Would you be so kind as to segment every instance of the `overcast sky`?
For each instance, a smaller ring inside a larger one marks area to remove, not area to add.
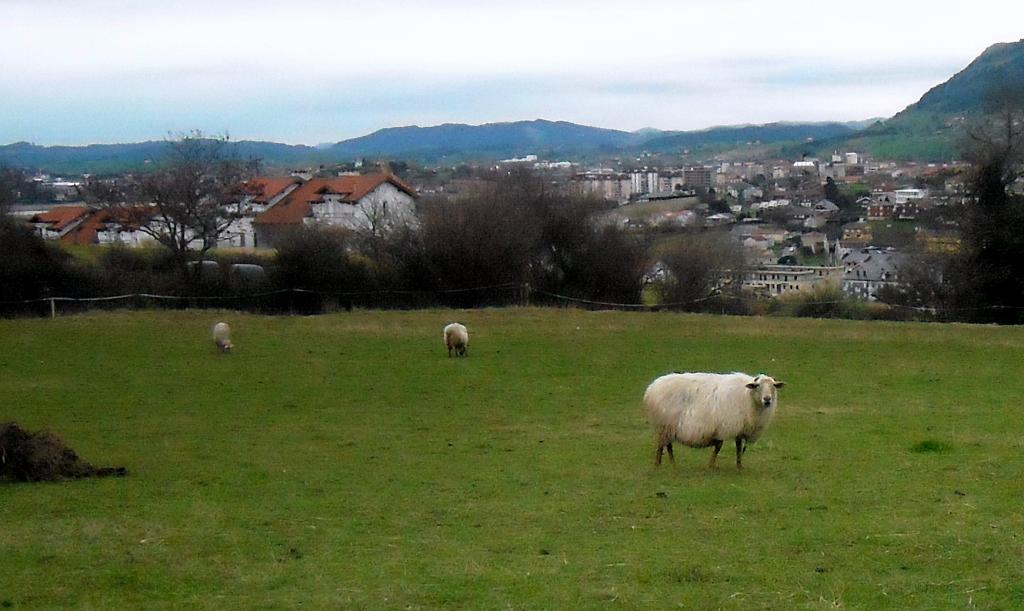
[[[22,140],[46,145],[147,140],[194,129],[246,139],[312,144],[342,140],[389,126],[508,121],[541,118],[629,130],[651,126],[663,129],[698,129],[716,125],[781,121],[857,120],[892,115],[959,70],[990,45],[1024,37],[1024,2],[985,0],[967,2],[867,0],[853,2],[709,0],[546,0],[351,1],[179,0],[164,2],[113,0],[0,0],[0,144]]]

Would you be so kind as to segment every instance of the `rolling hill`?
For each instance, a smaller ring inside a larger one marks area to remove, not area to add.
[[[1024,87],[1024,39],[1018,42],[993,44],[966,67],[948,80],[930,89],[916,102],[886,121],[879,122],[853,137],[836,139],[822,143],[822,150],[841,148],[866,151],[879,158],[903,160],[946,161],[956,159],[959,130],[965,121],[983,112],[988,94],[1001,86]]]
[[[1024,40],[993,45],[949,80],[932,88],[915,103],[888,120],[874,122],[865,128],[864,122],[840,123],[782,123],[717,127],[694,131],[665,131],[649,128],[631,132],[542,119],[478,125],[448,124],[427,127],[411,126],[385,128],[367,135],[317,147],[253,141],[236,142],[238,156],[262,159],[268,166],[282,168],[344,162],[365,157],[411,160],[430,164],[469,161],[489,161],[532,154],[548,158],[578,160],[645,152],[676,154],[688,149],[722,150],[752,142],[775,146],[786,156],[840,149],[866,151],[878,158],[902,160],[943,161],[955,158],[958,129],[965,119],[982,112],[988,92],[998,85],[1020,86],[1024,81]],[[59,173],[112,172],[144,169],[160,157],[163,142],[151,141],[138,143],[77,146],[39,146],[23,142],[0,146],[0,164]]]
[[[1024,39],[1011,43],[1000,43],[991,46],[963,70],[947,81],[931,89],[916,103],[910,106],[900,114],[911,112],[960,113],[976,112],[983,108],[987,95],[991,89],[1005,83],[1024,84]]]
[[[111,173],[143,170],[162,157],[166,145],[165,141],[147,141],[138,143],[98,144],[83,146],[41,146],[25,142],[21,142],[0,146],[0,166],[5,165],[54,173]],[[276,165],[309,164],[325,159],[323,153],[312,147],[300,145],[296,146],[270,142],[240,141],[233,144],[237,156],[247,159],[252,158],[266,160]]]
[[[646,136],[624,131],[585,126],[562,121],[539,120],[487,124],[476,126],[461,124],[446,124],[430,127],[411,126],[382,129],[369,135],[340,142],[326,150],[338,158],[389,156],[435,161],[450,157],[465,157],[502,158],[529,154],[574,155],[596,152],[614,152],[641,143]]]
[[[652,138],[643,143],[643,149],[650,151],[671,151],[677,149],[711,145],[727,145],[750,142],[772,143],[796,141],[818,140],[850,135],[856,132],[857,128],[846,123],[770,123],[772,124],[717,127],[705,130],[682,132],[669,132]]]
[[[765,143],[797,142],[849,135],[856,131],[857,124],[831,123],[776,123],[765,125],[725,126],[696,131],[665,131],[649,128],[635,132],[629,132],[540,119],[531,121],[479,125],[447,124],[429,127],[409,126],[383,129],[365,136],[317,147],[242,140],[233,144],[239,157],[262,159],[268,166],[285,168],[306,165],[338,163],[366,157],[414,160],[429,164],[475,160],[490,161],[533,154],[548,158],[575,159],[641,152],[672,153],[703,146],[727,147],[754,141]],[[141,171],[160,159],[164,143],[159,140],[139,143],[74,146],[42,146],[21,142],[0,147],[0,164],[59,173]]]

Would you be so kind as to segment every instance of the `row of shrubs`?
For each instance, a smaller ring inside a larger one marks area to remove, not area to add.
[[[741,284],[723,282],[720,269],[743,269],[739,246],[725,235],[693,234],[662,249],[652,248],[652,237],[593,222],[606,203],[561,192],[532,176],[514,176],[459,200],[422,201],[418,222],[381,230],[356,232],[311,228],[296,231],[276,252],[213,252],[187,269],[165,248],[85,247],[69,250],[43,240],[12,219],[0,222],[0,314],[45,313],[49,305],[20,302],[57,297],[90,298],[131,294],[174,295],[176,299],[137,298],[126,305],[141,307],[226,307],[264,311],[322,312],[342,308],[476,307],[521,304],[616,307],[612,304],[654,303],[670,309],[743,315],[764,314],[825,317],[894,318],[893,309],[853,302],[834,291],[766,302],[738,292],[718,294],[718,287]],[[63,308],[126,307],[124,301],[61,304]],[[663,264],[665,273],[654,279],[644,277],[655,259]],[[234,274],[239,265],[260,266],[264,274]]]
[[[639,303],[642,281],[637,273],[635,289],[617,283],[611,287],[564,281],[560,284],[548,279],[532,286],[519,278],[494,274],[487,277],[467,275],[462,286],[445,285],[444,280],[427,274],[432,265],[430,256],[411,240],[423,239],[405,234],[377,244],[393,257],[397,248],[421,253],[418,257],[383,263],[358,249],[356,235],[311,229],[298,234],[276,253],[214,252],[196,276],[186,280],[167,251],[159,247],[133,248],[118,246],[67,251],[43,240],[11,222],[0,223],[0,286],[4,286],[2,314],[45,314],[50,310],[47,302],[20,303],[54,296],[84,298],[130,294],[181,295],[180,301],[140,297],[131,301],[60,303],[61,311],[109,307],[224,307],[269,312],[293,311],[311,313],[353,308],[475,307],[526,304],[559,306],[612,307],[602,303]],[[653,307],[738,315],[778,315],[804,317],[901,320],[921,316],[912,310],[852,300],[833,286],[807,293],[766,300],[739,292],[718,294],[686,302],[713,279],[700,276],[692,259],[671,262],[691,271],[678,270],[680,278],[649,286],[644,300]],[[603,229],[595,235],[595,244],[627,239]],[[265,274],[235,274],[238,265],[259,266]],[[555,295],[565,295],[581,301],[569,301]],[[425,274],[417,277],[413,269],[419,267]]]
[[[168,295],[232,295],[249,291],[253,288],[265,289],[271,282],[261,282],[257,287],[226,272],[233,263],[240,262],[262,264],[272,259],[255,255],[222,254],[218,256],[217,273],[202,273],[195,279],[197,283],[185,278],[176,267],[169,252],[159,246],[130,248],[124,246],[64,248],[58,244],[44,240],[9,218],[0,221],[0,284],[3,288],[0,301],[8,303],[56,297],[87,298],[133,293],[148,293]]]

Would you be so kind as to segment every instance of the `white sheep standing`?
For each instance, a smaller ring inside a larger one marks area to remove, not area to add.
[[[449,359],[452,355],[452,351],[455,350],[457,356],[466,356],[469,339],[468,329],[463,325],[457,322],[446,325],[444,328],[444,338],[448,353]]]
[[[668,450],[669,458],[674,462],[672,443],[676,441],[687,446],[698,448],[713,446],[714,450],[709,463],[710,467],[715,468],[718,454],[725,440],[735,439],[737,468],[742,469],[742,456],[748,443],[755,442],[772,420],[778,405],[778,389],[784,387],[784,383],[762,374],[753,377],[743,373],[718,374],[706,373],[673,373],[656,378],[646,389],[644,398],[648,419],[655,429],[657,447],[654,465],[660,465],[664,448]]]
[[[231,333],[231,326],[227,323],[222,321],[216,323],[212,329],[214,343],[222,352],[227,353],[231,351],[233,347],[233,344],[230,337]]]

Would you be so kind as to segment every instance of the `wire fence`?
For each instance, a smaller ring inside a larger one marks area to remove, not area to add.
[[[28,316],[43,316],[54,317],[94,310],[117,309],[164,309],[219,308],[270,314],[317,314],[357,308],[368,309],[386,309],[461,308],[516,305],[527,303],[523,285],[509,283],[479,287],[433,290],[408,290],[390,289],[355,291],[328,291],[294,288],[224,295],[171,295],[142,292],[90,297],[54,296],[23,300],[0,301],[0,317]]]
[[[937,307],[859,302],[851,298],[815,300],[809,296],[785,295],[772,299],[750,295],[718,292],[690,300],[661,303],[640,303],[605,301],[568,295],[518,283],[506,283],[477,287],[430,290],[389,289],[354,291],[328,291],[293,288],[225,295],[169,295],[143,292],[114,295],[77,297],[59,296],[0,302],[0,317],[55,317],[97,310],[124,309],[192,309],[217,308],[271,314],[318,314],[355,309],[380,309],[468,308],[520,306],[570,307],[583,309],[649,312],[658,311],[699,311],[756,314],[788,314],[800,316],[932,320],[957,320],[980,313],[998,314],[1011,321],[1024,319],[1024,306],[992,305],[961,307]]]

